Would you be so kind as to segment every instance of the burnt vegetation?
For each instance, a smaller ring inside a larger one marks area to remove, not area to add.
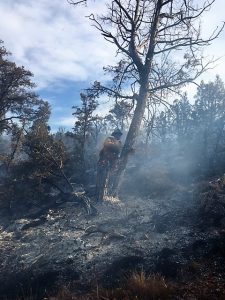
[[[213,81],[201,82],[197,85],[195,97],[190,98],[184,90],[185,85],[196,81],[200,75],[213,65],[214,61],[206,61],[200,50],[218,37],[223,28],[219,27],[208,37],[202,39],[198,19],[210,8],[214,1],[207,1],[196,7],[191,0],[128,1],[114,0],[108,3],[108,13],[103,16],[90,15],[89,19],[105,39],[117,47],[118,63],[114,66],[105,66],[103,70],[111,76],[111,82],[102,83],[97,80],[89,87],[80,93],[80,105],[71,107],[71,113],[74,117],[74,127],[68,132],[62,128],[53,133],[49,124],[50,105],[36,94],[31,72],[11,61],[10,53],[6,50],[1,40],[0,47],[0,211],[0,242],[7,238],[0,261],[4,273],[0,274],[1,292],[10,299],[108,299],[140,299],[224,299],[224,283],[225,174],[225,85],[218,74]],[[123,131],[122,148],[115,174],[114,197],[105,197],[101,203],[97,201],[95,188],[99,155],[103,142],[117,127]],[[29,245],[21,254],[24,244],[41,243],[41,239],[37,240],[35,235],[40,236],[51,245],[52,257],[38,249],[30,259]],[[106,115],[97,114],[103,96],[110,99],[111,107]],[[11,269],[7,251],[16,251],[15,241],[22,244]],[[55,249],[55,245],[64,239],[66,245],[59,254]],[[87,1],[67,1],[73,5],[87,4]],[[37,278],[42,283],[36,288]],[[15,280],[15,286],[10,289]]]

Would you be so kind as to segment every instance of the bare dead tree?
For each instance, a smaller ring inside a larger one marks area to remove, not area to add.
[[[66,1],[70,4],[77,5],[82,4],[86,4],[87,2],[87,0],[80,0],[78,1],[68,0]]]
[[[147,104],[148,99],[154,99],[153,95],[160,91],[174,92],[180,87],[194,81],[204,72],[212,66],[213,61],[205,61],[202,52],[203,47],[209,45],[212,41],[218,37],[224,26],[218,27],[206,38],[202,38],[200,23],[200,17],[211,7],[215,0],[207,0],[196,3],[192,0],[112,0],[108,5],[108,14],[101,16],[90,15],[89,19],[93,21],[93,25],[97,28],[106,40],[117,47],[117,54],[122,58],[123,64],[111,69],[116,75],[112,86],[102,86],[98,81],[93,85],[92,90],[97,96],[101,93],[106,93],[110,96],[122,99],[129,99],[135,103],[135,108],[133,116],[121,155],[117,179],[114,188],[115,192],[117,190],[121,175],[125,169],[128,159],[129,154],[132,150],[139,132]],[[127,92],[128,84],[131,90]]]

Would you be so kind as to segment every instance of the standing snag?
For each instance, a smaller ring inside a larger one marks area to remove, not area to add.
[[[210,44],[210,42],[217,38],[224,26],[218,28],[207,38],[203,38],[201,34],[201,28],[199,22],[201,15],[210,8],[214,1],[203,1],[196,3],[192,0],[182,0],[178,1],[172,0],[133,0],[129,1],[121,0],[114,0],[107,4],[108,9],[108,13],[102,16],[96,16],[92,14],[89,17],[93,24],[101,33],[105,40],[113,44],[117,47],[117,53],[121,61],[117,67],[109,67],[108,70],[114,77],[112,84],[108,86],[104,86],[100,83],[92,85],[92,92],[99,96],[102,92],[119,100],[125,99],[134,102],[134,112],[121,155],[117,176],[117,184],[115,184],[115,190],[117,189],[121,175],[125,169],[128,160],[128,156],[136,141],[145,112],[148,101],[154,101],[156,95],[160,99],[169,93],[177,91],[180,87],[184,86],[188,83],[193,82],[204,72],[210,67],[213,61],[205,61],[202,53],[201,48]]]

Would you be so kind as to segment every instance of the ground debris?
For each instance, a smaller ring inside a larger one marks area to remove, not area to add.
[[[54,284],[62,284],[60,274],[67,271],[79,275],[75,283],[91,285],[97,281],[109,286],[113,282],[119,282],[126,272],[133,270],[145,270],[146,274],[159,273],[166,278],[174,280],[187,276],[189,268],[185,267],[190,260],[198,262],[189,267],[197,273],[203,268],[198,266],[199,257],[210,255],[225,257],[223,249],[225,245],[219,242],[223,235],[220,229],[208,231],[197,230],[198,223],[196,219],[199,211],[195,208],[198,203],[191,193],[184,191],[176,192],[162,199],[155,199],[131,197],[118,199],[111,198],[95,204],[97,214],[88,215],[82,206],[78,206],[76,201],[69,201],[58,204],[54,207],[49,208],[41,218],[23,218],[11,221],[7,226],[0,224],[0,245],[2,250],[0,256],[1,269],[0,280],[0,292],[7,291],[12,281],[18,278],[16,286],[26,284],[26,280],[21,279],[23,274],[32,274],[32,278],[39,278],[41,273],[46,274],[50,272],[54,275]],[[86,197],[84,193],[76,193],[76,197]],[[181,196],[185,193],[185,201]]]

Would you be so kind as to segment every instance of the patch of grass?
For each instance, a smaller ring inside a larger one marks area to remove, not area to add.
[[[56,296],[52,297],[49,297],[48,300],[70,300],[77,299],[70,290],[69,286],[62,286],[64,287],[60,288]]]
[[[128,279],[126,283],[126,288],[128,292],[129,290],[130,296],[129,300],[132,299],[146,300],[161,299],[168,299],[168,298],[171,294],[172,289],[169,284],[167,284],[163,276],[158,275],[154,275],[148,276],[142,271],[143,272],[136,272],[131,275]]]
[[[65,287],[61,289],[55,297],[51,297],[47,300],[155,300],[160,299],[162,300],[171,299],[172,291],[172,286],[166,283],[165,279],[162,276],[156,275],[147,276],[143,271],[141,272],[135,272],[125,280],[121,287],[108,290],[98,287],[91,293],[83,295],[76,295],[71,293],[69,289]]]

